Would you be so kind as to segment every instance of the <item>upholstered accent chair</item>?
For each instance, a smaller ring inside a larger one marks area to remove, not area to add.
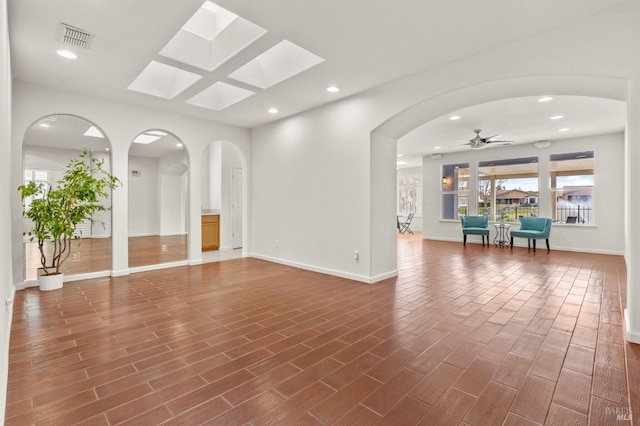
[[[463,238],[463,245],[465,245],[466,247],[467,235],[482,235],[482,243],[484,247],[485,235],[487,236],[487,245],[489,245],[489,237],[488,216],[460,216],[462,226]]]
[[[531,249],[531,241],[533,241],[533,250],[535,253],[536,247],[536,239],[545,239],[546,241],[547,250],[550,252],[549,239],[552,223],[552,219],[548,218],[534,217],[520,217],[520,230],[510,230],[510,246],[513,248],[514,237],[527,238],[528,242],[528,248]]]

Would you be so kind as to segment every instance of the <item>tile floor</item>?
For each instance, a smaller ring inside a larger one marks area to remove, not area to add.
[[[424,241],[419,234],[398,237],[399,277],[372,286],[250,258],[69,283],[61,290],[44,293],[32,288],[16,293],[10,348],[6,425],[157,425],[237,424],[438,425],[627,424],[631,408],[640,417],[640,346],[625,343],[622,324],[626,273],[622,257],[555,251],[499,248],[470,244]]]

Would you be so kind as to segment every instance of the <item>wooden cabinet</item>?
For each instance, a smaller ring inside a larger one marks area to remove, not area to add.
[[[217,250],[219,247],[219,215],[202,215],[202,251]]]

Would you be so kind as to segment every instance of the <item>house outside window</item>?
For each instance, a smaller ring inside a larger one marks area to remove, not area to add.
[[[508,222],[517,222],[520,217],[538,216],[539,212],[538,195],[538,157],[525,157],[520,158],[478,162],[478,214],[488,216],[491,221],[504,220]]]
[[[554,154],[550,156],[550,180],[552,211],[552,217],[555,223],[594,224],[593,193],[595,170],[594,151],[589,151],[560,154]]]

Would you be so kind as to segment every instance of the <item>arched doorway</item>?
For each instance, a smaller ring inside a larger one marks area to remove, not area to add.
[[[26,131],[23,142],[23,178],[25,182],[32,181],[54,185],[60,179],[69,160],[76,157],[85,149],[92,151],[95,156],[103,160],[105,170],[110,171],[110,143],[103,131],[95,124],[84,118],[67,114],[52,114],[35,121]],[[95,214],[92,221],[85,221],[79,225],[76,232],[82,239],[82,243],[72,242],[74,246],[70,256],[62,265],[66,280],[82,278],[86,274],[108,275],[111,268],[111,199],[105,199],[100,202],[106,209]],[[25,280],[30,281],[36,279],[36,269],[39,265],[39,255],[36,243],[25,238],[23,241],[25,249]]]
[[[201,197],[203,214],[212,213],[219,216],[219,245],[217,250],[203,250],[203,261],[223,260],[238,257],[246,247],[246,239],[245,224],[247,219],[246,208],[246,161],[242,153],[235,144],[227,141],[213,141],[208,144],[202,155]]]
[[[397,272],[397,256],[395,228],[390,228],[382,224],[395,223],[397,187],[396,180],[397,144],[399,139],[414,129],[425,123],[452,112],[468,107],[508,98],[553,94],[564,95],[586,96],[626,101],[628,80],[610,77],[566,75],[520,77],[486,82],[452,91],[427,99],[408,108],[385,121],[371,133],[371,169],[376,171],[372,175],[371,185],[372,205],[377,206],[372,212],[372,267],[371,276],[383,279]]]
[[[188,228],[187,224],[188,210],[188,156],[182,142],[174,135],[167,131],[158,129],[149,129],[136,136],[130,145],[128,174],[129,220],[129,267],[134,268],[160,264],[186,264],[188,253]]]

